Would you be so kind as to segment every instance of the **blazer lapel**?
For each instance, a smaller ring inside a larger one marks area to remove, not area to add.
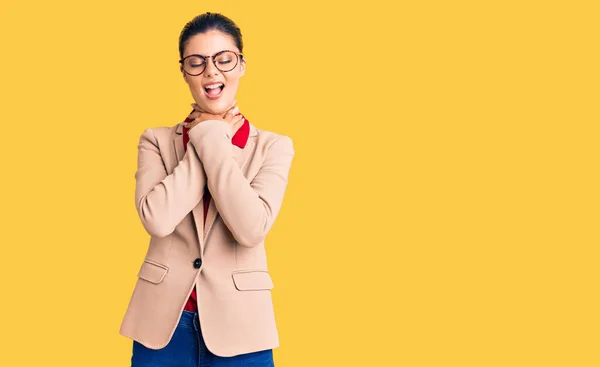
[[[245,177],[248,178],[247,163],[254,150],[255,140],[254,138],[257,134],[257,130],[255,126],[250,123],[250,134],[246,144],[243,149],[237,146],[232,144],[233,155],[240,169]],[[210,199],[209,205],[207,213],[206,224],[203,231],[203,237],[202,243],[204,243],[215,220],[218,213],[214,199]]]
[[[206,238],[215,221],[218,212],[216,206],[215,201],[211,198],[207,212],[206,225],[204,224],[203,211],[205,198],[203,197],[197,206],[192,209],[192,215],[199,240],[201,254],[203,253]],[[257,128],[250,122],[250,134],[247,143],[243,149],[235,145],[231,145],[234,157],[244,176],[248,179],[247,163],[254,150],[255,140],[253,137],[257,137]],[[181,122],[175,128],[173,132],[173,148],[177,162],[172,162],[172,168],[170,172],[177,166],[179,161],[184,157],[185,153],[183,142],[183,127]]]
[[[175,126],[172,136],[174,155],[176,161],[171,163],[171,168],[169,173],[172,173],[174,169],[179,163],[184,156],[186,152],[184,148],[183,141],[183,126],[181,122]],[[196,234],[199,239],[200,251],[202,253],[204,248],[203,223],[203,206],[204,198],[202,198],[199,203],[199,204],[194,207],[191,212],[193,221],[195,225]]]

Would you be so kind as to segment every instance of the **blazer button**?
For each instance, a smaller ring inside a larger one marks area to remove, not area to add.
[[[194,261],[194,268],[198,269],[199,268],[201,267],[201,260],[200,258],[196,258]]]

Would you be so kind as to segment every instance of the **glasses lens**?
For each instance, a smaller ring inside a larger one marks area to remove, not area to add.
[[[228,51],[217,54],[214,60],[215,64],[219,70],[225,72],[230,71],[236,67],[237,63],[237,56],[234,52]]]
[[[206,62],[203,58],[196,56],[191,56],[187,58],[186,58],[184,62],[184,68],[187,73],[194,75],[199,75],[204,70]]]

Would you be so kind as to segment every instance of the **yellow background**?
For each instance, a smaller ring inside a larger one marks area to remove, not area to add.
[[[4,1],[0,5],[1,140],[2,290],[0,366],[129,366],[131,342],[117,333],[149,240],[136,214],[133,197],[138,137],[146,127],[175,125],[189,113],[192,97],[178,70],[177,40],[183,25],[203,11],[223,12],[242,27],[248,64],[238,97],[240,109],[259,128],[292,136],[297,151],[280,217],[266,240],[281,344],[275,351],[276,366],[599,366],[599,212],[598,137],[599,109],[598,7],[591,1],[415,1],[411,2],[373,1],[358,3],[314,1],[291,2],[120,2]]]

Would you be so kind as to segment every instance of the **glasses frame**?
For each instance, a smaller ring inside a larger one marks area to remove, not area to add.
[[[219,71],[224,72],[229,72],[236,68],[241,59],[243,62],[244,60],[243,54],[232,50],[223,50],[218,52],[211,56],[206,56],[198,54],[191,54],[179,60],[179,62],[182,66],[182,70],[189,75],[193,76],[197,76],[202,74],[206,70],[206,66],[208,63],[207,59],[211,59],[214,65]],[[225,52],[233,52],[236,56],[236,62],[234,66],[230,69],[226,71],[220,69],[214,61],[214,58]],[[193,56],[199,57],[204,60],[204,66],[201,72],[197,74],[192,74],[186,71],[184,63],[186,59]]]

